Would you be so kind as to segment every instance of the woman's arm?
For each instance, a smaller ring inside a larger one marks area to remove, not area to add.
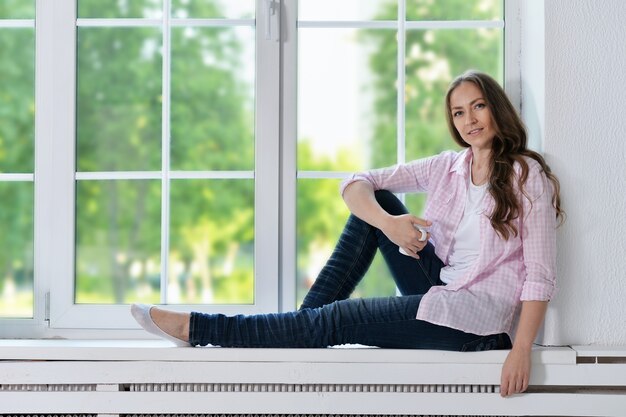
[[[529,383],[531,360],[531,349],[538,330],[544,319],[547,308],[547,303],[552,297],[555,291],[556,269],[556,213],[552,204],[553,188],[537,164],[529,172],[525,187],[528,197],[522,198],[524,216],[521,233],[524,262],[526,274],[521,293],[522,309],[514,344],[502,368],[501,381],[501,395],[505,396],[525,391]]]
[[[512,350],[508,355],[503,366],[501,374],[501,396],[506,397],[512,394],[524,392],[527,388],[529,383],[531,363],[531,349],[539,328],[543,322],[547,308],[548,301],[523,301],[519,323]]]
[[[350,211],[357,217],[380,230],[393,242],[404,249],[411,256],[419,259],[417,252],[421,251],[426,244],[430,234],[425,241],[420,241],[421,232],[417,231],[412,224],[418,224],[424,226],[430,226],[431,222],[419,218],[410,214],[395,216],[389,214],[380,206],[376,200],[373,187],[369,182],[363,181],[355,181],[348,185],[343,192],[343,198]]]
[[[348,185],[343,194],[343,198],[350,212],[362,220],[375,227],[382,230],[392,216],[385,211],[378,203],[375,198],[374,189],[371,183],[364,181],[357,181]]]

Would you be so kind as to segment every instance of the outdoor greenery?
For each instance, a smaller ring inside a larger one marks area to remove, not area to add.
[[[0,28],[0,173],[32,173],[34,168],[34,48],[35,37],[33,28]],[[0,182],[0,268],[0,316],[32,316],[33,306],[33,183],[28,181]],[[0,1],[0,19],[34,18],[34,2],[15,0]]]
[[[76,185],[76,303],[102,303],[159,302],[163,290],[171,303],[254,303],[254,223],[263,219],[264,213],[254,213],[254,181],[250,179],[170,180],[168,289],[161,289],[161,239],[162,183],[159,179],[79,180]],[[78,172],[160,171],[162,167],[162,32],[153,27],[107,28],[80,27],[77,36],[77,168]],[[170,139],[170,168],[177,171],[250,171],[254,169],[254,81],[246,75],[253,72],[250,51],[255,51],[253,28],[173,28],[171,32]],[[428,156],[455,147],[448,134],[443,113],[443,95],[451,78],[469,68],[481,69],[501,80],[503,38],[501,29],[451,30],[407,30],[405,102],[407,160]],[[367,167],[395,164],[397,129],[397,47],[395,30],[358,30],[357,43],[370,52],[367,62],[374,79],[368,88],[374,98],[364,155],[355,155],[355,149],[341,149],[332,157],[316,155],[311,141],[301,137],[298,144],[298,165],[317,171],[360,169],[358,161],[368,156]],[[34,28],[0,28],[0,173],[32,173],[34,156]],[[33,182],[0,182],[0,316],[32,316],[33,266]],[[329,254],[349,213],[338,195],[339,179],[299,179],[297,194],[297,294],[298,304],[315,277],[316,266]],[[481,19],[501,18],[502,0],[451,1],[408,0],[406,20]],[[160,0],[78,0],[78,17],[159,17]],[[357,294],[366,296],[394,294],[395,289],[383,261],[377,258]],[[177,16],[200,17],[222,16],[220,0],[189,1],[175,0],[171,9]],[[33,2],[16,0],[0,2],[0,18],[34,18]],[[375,19],[397,20],[396,1],[381,1]],[[421,213],[425,199],[419,196],[407,196],[408,208],[415,214]]]

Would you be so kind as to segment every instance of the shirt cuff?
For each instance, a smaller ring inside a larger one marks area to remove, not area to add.
[[[556,293],[556,286],[552,283],[544,282],[546,283],[532,282],[528,282],[528,281],[524,283],[522,291],[520,298],[521,301],[550,301]]]
[[[367,181],[367,179],[362,176],[358,174],[353,174],[351,175],[341,182],[340,189],[340,195],[343,196],[345,189],[351,184],[357,181]]]

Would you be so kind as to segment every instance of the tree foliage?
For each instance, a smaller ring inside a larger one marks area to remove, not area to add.
[[[162,34],[153,28],[87,28],[79,32],[78,65],[79,82],[78,107],[78,167],[84,171],[160,171],[162,164]],[[169,165],[175,171],[195,171],[252,170],[254,166],[254,145],[253,88],[241,75],[243,63],[241,35],[233,28],[173,27],[171,31]],[[251,302],[253,293],[252,260],[254,189],[250,180],[191,180],[173,179],[169,181],[170,198],[168,296],[170,302]],[[79,181],[77,211],[77,302],[127,302],[139,299],[158,302],[161,281],[159,265],[161,261],[161,183],[153,180],[114,180],[110,181]],[[106,2],[89,2],[81,7],[86,16],[141,16],[154,2],[125,2],[123,11]],[[216,14],[218,3],[206,1],[189,4],[188,11],[191,16]],[[238,294],[230,290],[229,286],[241,289]],[[245,28],[251,39],[253,29]]]
[[[0,28],[0,173],[33,173],[34,165],[34,57],[35,33],[33,28]],[[32,315],[33,261],[33,183],[29,181],[0,182],[0,245],[3,249],[0,253],[0,316],[23,316],[28,317]],[[34,18],[34,2],[15,0],[8,0],[0,3],[0,19]]]

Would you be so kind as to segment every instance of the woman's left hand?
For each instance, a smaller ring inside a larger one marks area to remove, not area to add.
[[[502,367],[500,392],[502,397],[506,397],[513,394],[525,392],[528,387],[530,375],[531,361],[531,351],[524,349],[517,349],[514,347],[509,353]]]

